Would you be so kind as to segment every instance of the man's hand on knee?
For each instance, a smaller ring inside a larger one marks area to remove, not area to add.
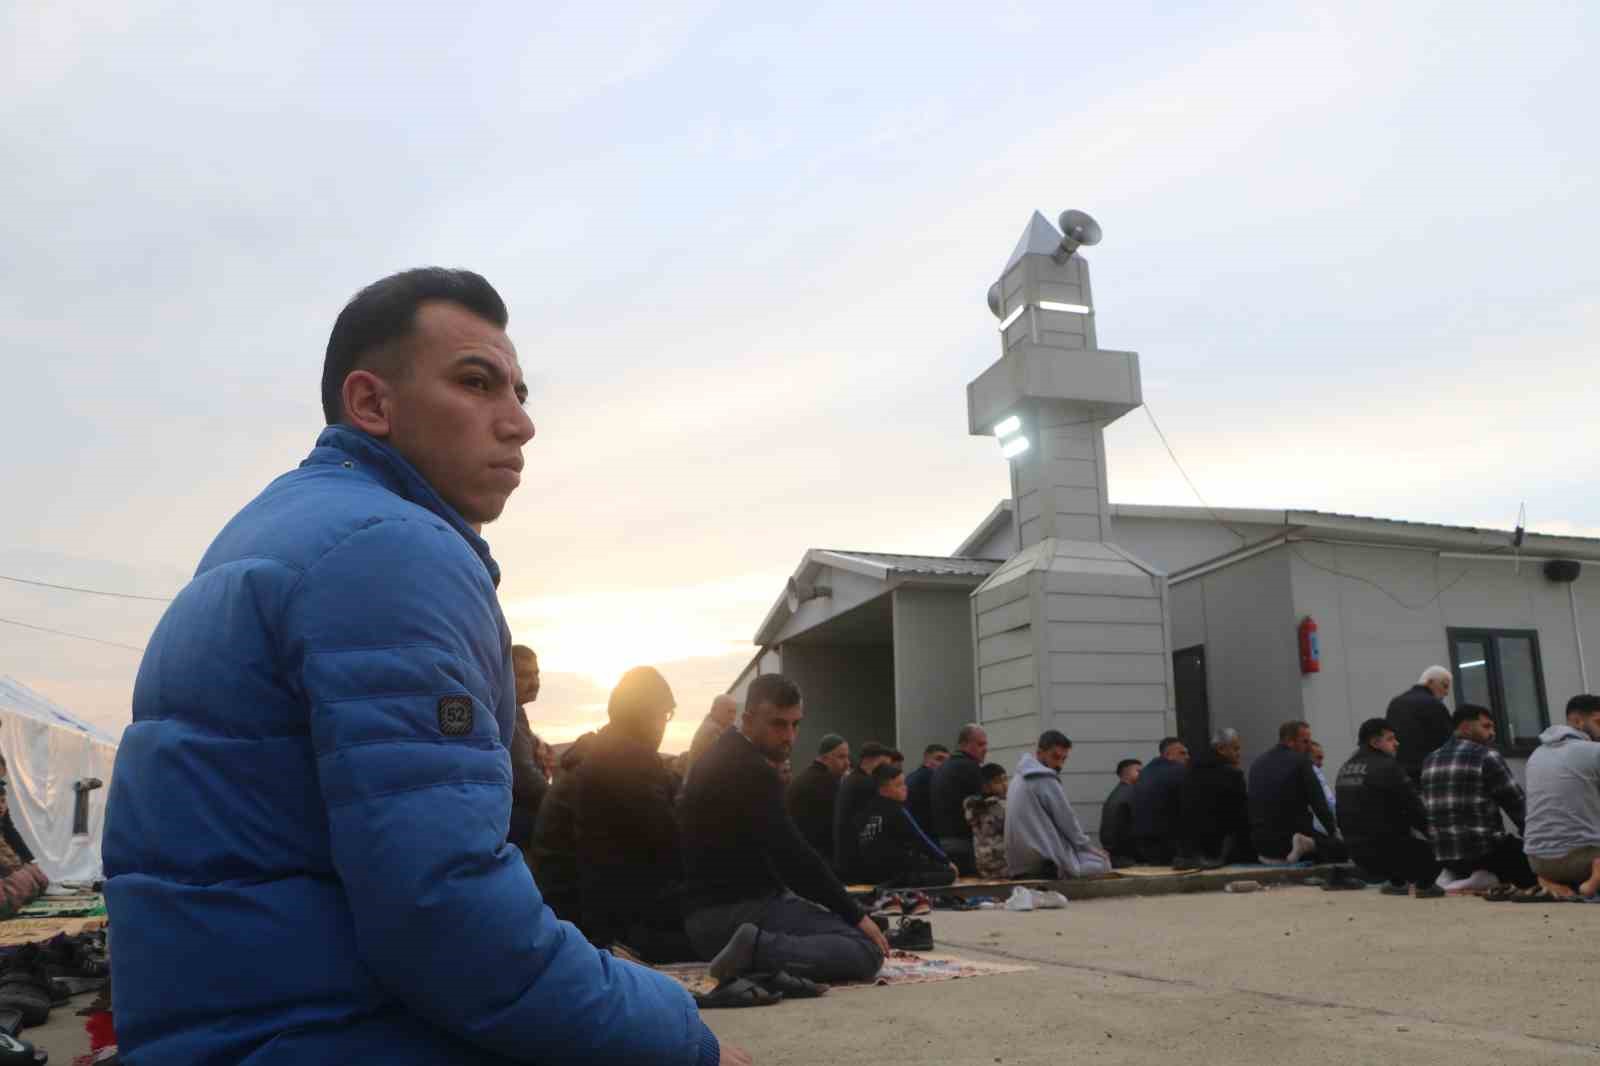
[[[887,957],[890,952],[889,946],[883,933],[870,916],[865,916],[858,924],[858,928],[865,934],[883,956]]]

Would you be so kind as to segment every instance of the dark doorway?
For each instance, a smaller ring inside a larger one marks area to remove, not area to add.
[[[1210,728],[1204,646],[1197,645],[1173,652],[1176,712],[1178,735],[1193,755],[1206,750],[1210,737]]]

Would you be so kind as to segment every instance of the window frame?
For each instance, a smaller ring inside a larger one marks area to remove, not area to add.
[[[1539,744],[1537,735],[1511,742],[1501,664],[1499,641],[1504,638],[1528,639],[1534,671],[1535,687],[1542,724],[1540,730],[1548,729],[1551,723],[1538,631],[1534,629],[1514,629],[1471,627],[1447,627],[1447,638],[1452,684],[1459,708],[1462,690],[1458,646],[1463,642],[1481,643],[1485,648],[1487,657],[1485,665],[1490,693],[1490,709],[1495,722],[1497,748],[1504,754],[1522,757],[1532,752]]]

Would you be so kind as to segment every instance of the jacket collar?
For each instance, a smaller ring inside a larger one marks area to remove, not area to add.
[[[301,465],[353,465],[394,494],[437,515],[459,533],[482,561],[496,587],[500,579],[500,571],[487,543],[454,508],[450,506],[410,463],[386,443],[349,426],[335,425],[326,427],[319,435],[314,449]]]

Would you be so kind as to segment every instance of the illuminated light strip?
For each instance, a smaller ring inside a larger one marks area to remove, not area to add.
[[[1016,321],[1026,309],[1027,305],[1023,304],[1012,310],[1001,322],[998,328],[1003,331]]]
[[[1469,668],[1486,666],[1486,660],[1476,660],[1478,661],[1465,662],[1458,664],[1462,669]]]
[[[1091,313],[1091,308],[1085,305],[1065,303],[1050,301],[1041,301],[1038,305],[1042,310],[1056,311],[1080,314],[1086,314]]]
[[[1028,439],[1021,437],[1017,437],[1006,443],[1002,448],[1002,453],[1003,457],[1010,459],[1027,451],[1030,445]]]
[[[1021,427],[1021,422],[1018,416],[1013,415],[1002,420],[994,426],[994,435],[998,438],[1004,438],[1017,432]]]

